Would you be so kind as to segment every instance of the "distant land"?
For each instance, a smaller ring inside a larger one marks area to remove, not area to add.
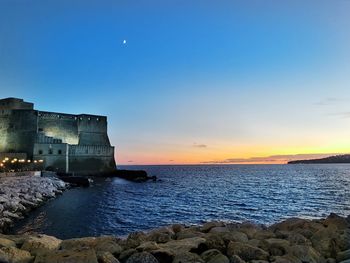
[[[350,163],[350,154],[346,154],[344,155],[340,155],[332,156],[324,158],[317,159],[301,160],[289,161],[288,164],[314,164],[333,163]]]

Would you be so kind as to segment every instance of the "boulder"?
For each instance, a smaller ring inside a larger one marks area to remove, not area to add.
[[[236,230],[225,233],[221,233],[221,236],[222,238],[227,244],[232,241],[235,242],[241,242],[243,243],[248,242],[248,238],[247,234]]]
[[[340,249],[339,248],[337,242],[338,237],[339,239],[339,233],[338,233],[336,228],[334,227],[329,227],[318,230],[311,238],[311,241],[314,248],[318,251],[326,258],[335,258]]]
[[[198,237],[204,237],[205,235],[205,234],[196,229],[190,228],[185,228],[180,232],[176,233],[176,239],[180,240],[181,239],[191,238]]]
[[[272,238],[268,238],[270,239],[262,240],[261,241],[260,240],[259,247],[268,252],[272,255],[275,256],[282,256],[286,254],[290,245],[289,241],[282,239]]]
[[[325,262],[325,259],[313,248],[309,246],[298,245],[294,245],[288,248],[288,254],[295,257],[301,261],[301,262],[316,263],[321,263]]]
[[[99,263],[120,263],[118,259],[117,259],[109,252],[103,251],[105,252],[98,252],[97,254],[97,258]]]
[[[88,249],[61,250],[53,251],[48,251],[47,253],[39,254],[36,257],[34,263],[49,263],[47,262],[54,263],[98,263],[98,262],[95,251],[92,249],[86,248]]]
[[[175,256],[173,252],[165,249],[157,249],[159,250],[154,250],[149,252],[161,263],[165,263],[172,262]]]
[[[172,224],[172,229],[175,234],[181,232],[185,227],[183,225],[179,224],[174,224],[173,226]]]
[[[135,253],[132,255],[127,259],[126,263],[159,263],[157,259],[151,254],[147,252],[142,252],[140,253]]]
[[[174,259],[172,263],[204,263],[204,262],[197,254],[189,252],[185,252],[183,253],[177,254]]]
[[[71,239],[63,240],[61,243],[60,248],[64,250],[65,249],[77,249],[88,248],[93,249],[98,252],[103,252],[103,251],[112,253],[113,255],[117,256],[121,253],[123,249],[122,248],[118,243],[120,241],[118,238],[111,236],[103,236],[99,237],[88,237]]]
[[[205,236],[206,241],[205,244],[206,245],[208,249],[216,249],[224,253],[226,252],[226,248],[227,248],[226,244],[224,240],[221,236],[221,235],[210,233]]]
[[[216,221],[210,221],[212,222],[208,222],[203,225],[200,230],[205,233],[209,232],[212,228],[217,227],[223,227],[226,225],[222,222]]]
[[[13,241],[5,238],[1,238],[0,236],[0,248],[5,247],[16,247],[16,243]]]
[[[160,249],[160,248],[156,242],[150,241],[148,241],[141,244],[141,245],[136,248],[136,250],[141,252],[144,251],[149,251],[156,250]]]
[[[32,262],[33,258],[29,252],[27,251],[21,250],[15,247],[4,247],[0,249],[0,262],[19,263],[28,263]]]
[[[127,259],[132,255],[138,252],[136,249],[126,249],[128,250],[124,250],[119,256],[119,260],[122,262],[126,262]]]
[[[209,233],[225,233],[230,232],[229,228],[228,228],[224,226],[216,226],[218,227],[214,227],[210,229]]]
[[[334,213],[332,213],[323,221],[323,225],[324,225],[327,227],[331,226],[335,227],[340,230],[343,229],[347,228],[350,225],[346,218],[340,216]]]
[[[338,253],[336,258],[338,262],[344,261],[346,260],[350,260],[350,249],[349,249],[345,251],[342,251]]]
[[[230,263],[229,259],[218,250],[216,249],[211,249],[204,252],[200,255],[203,260],[207,263]]]
[[[32,255],[36,255],[38,253],[48,250],[56,250],[60,247],[61,241],[61,240],[51,236],[43,235],[38,235],[36,236],[32,236],[25,240],[21,248],[23,250],[29,251]]]
[[[239,256],[235,255],[234,254],[231,258],[230,256],[230,263],[246,263],[246,261],[242,260]]]
[[[246,261],[250,261],[256,259],[264,260],[268,260],[269,256],[269,254],[265,251],[257,247],[254,247],[245,243],[235,242],[230,242],[227,249],[227,255],[230,256],[237,255],[241,258]]]
[[[174,255],[180,254],[184,254],[186,252],[191,252],[200,253],[206,250],[207,246],[205,244],[206,240],[204,238],[194,237],[195,238],[190,238],[178,240],[172,240],[166,243],[162,244],[158,244],[161,248],[166,250],[171,251],[175,254]]]
[[[152,241],[159,243],[165,243],[169,241],[174,238],[175,238],[175,234],[173,230],[171,228],[165,227],[161,227],[163,228],[156,229],[149,232],[147,236],[147,240]]]

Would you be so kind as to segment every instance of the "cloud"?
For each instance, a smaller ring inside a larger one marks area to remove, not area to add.
[[[334,113],[328,114],[328,116],[332,116],[344,118],[350,118],[350,112],[337,112],[339,113]]]
[[[231,158],[223,160],[202,162],[202,163],[209,164],[227,164],[258,163],[286,163],[290,161],[297,160],[304,160],[309,159],[324,158],[329,156],[338,155],[340,154],[338,153],[322,153],[320,154],[306,154],[284,155],[274,155],[263,157],[238,158]]]
[[[194,142],[193,147],[200,148],[207,148],[207,145],[203,144],[199,144],[195,143]]]
[[[330,97],[323,99],[318,102],[315,103],[315,105],[322,106],[334,105],[342,102],[346,100],[345,99],[341,99],[333,97]]]

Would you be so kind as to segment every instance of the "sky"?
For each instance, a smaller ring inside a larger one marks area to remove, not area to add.
[[[50,111],[107,115],[110,140],[116,148],[117,164],[279,163],[293,159],[317,157],[350,152],[350,0],[324,0],[263,0],[174,1],[155,0],[141,1],[95,0],[0,0],[0,97],[18,97],[35,103],[35,109]]]

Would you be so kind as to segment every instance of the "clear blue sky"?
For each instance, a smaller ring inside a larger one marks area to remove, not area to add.
[[[111,141],[117,148],[117,162],[122,163],[179,163],[220,162],[229,159],[259,157],[275,155],[349,152],[350,142],[350,0],[326,1],[272,1],[268,0],[216,1],[203,0],[199,1],[80,1],[0,0],[0,85],[1,97],[20,97],[35,103],[38,109],[63,112],[102,114],[108,116]]]

